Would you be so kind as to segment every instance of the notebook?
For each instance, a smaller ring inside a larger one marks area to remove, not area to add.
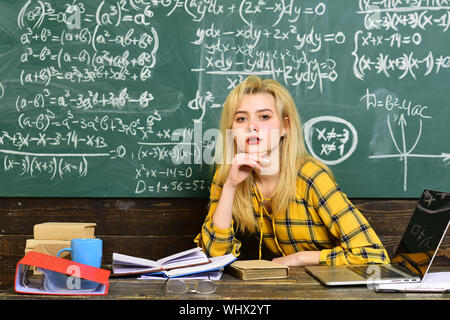
[[[438,191],[424,190],[416,206],[415,210],[403,235],[399,245],[389,265],[379,265],[375,264],[343,266],[314,266],[306,267],[306,271],[325,285],[330,286],[399,283],[419,283],[424,279],[428,272],[435,256],[450,224],[450,193]]]

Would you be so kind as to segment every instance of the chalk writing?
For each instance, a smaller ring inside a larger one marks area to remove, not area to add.
[[[99,1],[92,6],[79,1],[61,5],[50,2],[25,1],[17,14],[17,25],[22,31],[19,40],[24,49],[19,58],[18,80],[22,87],[31,87],[37,90],[19,92],[15,100],[15,109],[17,113],[17,130],[3,129],[0,135],[0,153],[4,154],[3,167],[6,174],[13,172],[20,176],[45,176],[52,180],[73,175],[83,178],[89,174],[89,159],[108,159],[115,162],[119,159],[141,157],[134,147],[123,140],[122,144],[110,139],[107,133],[113,133],[119,136],[132,137],[138,141],[147,141],[155,137],[164,137],[160,130],[154,130],[154,125],[163,119],[158,109],[153,106],[154,96],[150,89],[138,91],[129,88],[136,82],[144,82],[152,77],[152,72],[157,62],[156,55],[159,49],[159,37],[155,26],[150,25],[154,15],[151,4],[144,1],[122,1],[115,2]],[[97,87],[78,90],[65,89],[69,83],[104,83],[109,80],[125,83],[119,90]],[[146,110],[145,114],[138,112],[134,118],[124,117],[124,112],[133,112],[133,110]],[[5,94],[5,87],[0,82],[0,98]]]
[[[434,27],[441,27],[442,32],[446,32],[449,26],[449,7],[445,1],[359,1],[359,9],[358,14],[364,16],[364,30],[358,30],[353,37],[354,49],[352,53],[354,60],[353,70],[356,77],[362,80],[366,78],[369,72],[375,72],[386,77],[396,77],[400,79],[407,77],[416,79],[418,75],[425,76],[434,73],[445,72],[450,66],[450,57],[444,53],[440,54],[430,51],[418,54],[411,49],[407,50],[408,46],[420,46],[425,36],[425,32]],[[364,48],[381,47],[386,46],[406,49],[404,53],[393,55],[381,52],[374,56],[365,53]]]
[[[22,0],[3,4],[0,22],[1,59],[0,91],[0,172],[7,183],[17,181],[16,187],[43,183],[54,187],[49,193],[76,194],[66,186],[80,180],[80,185],[94,185],[90,190],[104,190],[106,195],[149,196],[196,195],[209,190],[209,167],[215,160],[216,144],[220,145],[219,117],[226,94],[249,75],[274,78],[284,85],[293,96],[304,122],[303,128],[308,151],[328,165],[339,167],[344,162],[363,158],[370,164],[393,158],[402,162],[403,184],[399,189],[406,191],[411,158],[450,161],[449,150],[439,147],[433,152],[419,151],[425,138],[424,133],[440,115],[436,108],[444,108],[427,98],[419,99],[411,94],[430,80],[445,78],[450,68],[450,57],[446,46],[429,39],[447,34],[450,24],[450,5],[445,1],[387,1],[365,0],[343,1],[245,0],[75,0],[68,2]],[[377,134],[363,126],[373,118],[380,119]],[[400,93],[396,89],[396,80],[407,88]],[[384,134],[385,141],[381,150],[377,139]],[[441,140],[447,133],[439,133],[433,141]],[[0,195],[8,193],[7,187],[2,187]],[[30,188],[30,194],[45,192]]]
[[[316,118],[314,118],[305,123],[304,128],[306,144],[312,154],[317,158],[321,160],[328,165],[334,165],[342,162],[349,158],[356,149],[358,142],[358,135],[353,125],[344,119],[332,116],[323,116]]]

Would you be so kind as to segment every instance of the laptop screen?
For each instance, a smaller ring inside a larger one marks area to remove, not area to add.
[[[428,270],[450,223],[450,193],[429,190],[425,190],[420,198],[413,214],[400,243],[392,259],[392,263],[405,267],[417,275],[422,278]]]

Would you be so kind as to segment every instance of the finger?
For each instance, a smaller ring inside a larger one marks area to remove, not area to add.
[[[267,156],[255,155],[251,157],[251,159],[258,162],[259,164],[263,165],[267,165],[270,163],[270,159]]]
[[[246,158],[248,159],[243,159],[239,166],[241,167],[244,166],[251,167],[249,168],[254,169],[256,168],[261,170],[262,168],[258,161],[251,159],[250,159]]]
[[[259,160],[260,163],[266,165],[270,163],[270,159],[265,157],[260,157]]]
[[[258,161],[258,157],[257,156],[245,153],[241,153],[241,154],[236,155],[235,159],[238,164],[241,164],[246,163],[250,161],[254,161],[256,162]]]
[[[241,161],[246,160],[251,160],[260,162],[261,161],[266,161],[267,157],[260,154],[245,153],[241,153],[236,156],[236,160],[237,159]]]
[[[252,164],[252,167],[256,167],[260,169],[262,164],[263,165],[267,165],[270,163],[270,159],[266,157],[262,157],[256,154],[242,153],[235,155],[235,163],[238,165]]]

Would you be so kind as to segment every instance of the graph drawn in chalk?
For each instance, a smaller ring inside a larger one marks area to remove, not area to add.
[[[398,153],[390,154],[380,154],[369,156],[369,159],[378,159],[397,158],[403,161],[403,191],[407,192],[408,172],[408,158],[433,158],[442,159],[442,161],[446,162],[450,161],[450,153],[442,152],[439,154],[421,154],[413,153],[419,143],[422,134],[422,130],[423,126],[422,119],[419,119],[419,127],[417,136],[414,143],[411,148],[407,149],[407,145],[405,129],[407,125],[407,122],[403,113],[402,112],[397,123],[401,130],[401,144],[397,143],[397,139],[394,135],[389,115],[387,117],[387,123],[391,139]]]

